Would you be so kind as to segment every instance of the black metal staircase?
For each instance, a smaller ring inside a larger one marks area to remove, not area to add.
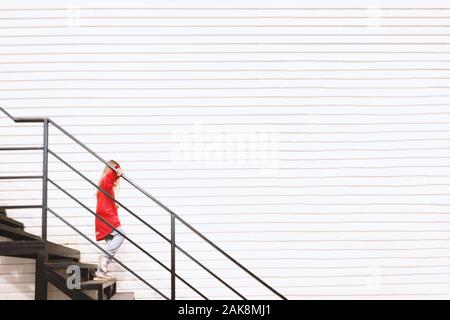
[[[5,210],[0,211],[0,236],[10,239],[6,241],[0,241],[0,256],[5,256],[34,259],[36,260],[36,299],[45,299],[44,292],[39,292],[39,282],[43,279],[52,284],[71,299],[84,300],[134,299],[133,293],[116,293],[116,279],[104,281],[93,281],[96,265],[80,263],[80,252],[76,250],[44,240],[37,236],[25,231],[22,223],[8,217]],[[69,289],[67,285],[68,274],[67,270],[69,266],[75,266],[79,268],[80,272],[80,289]]]
[[[89,213],[101,220],[126,238],[129,242],[164,269],[170,273],[171,281],[170,295],[166,295],[115,257],[110,257],[116,262],[155,292],[165,299],[176,299],[176,279],[180,281],[202,298],[208,300],[207,296],[189,283],[186,279],[177,273],[175,256],[177,251],[183,254],[240,298],[246,300],[245,296],[188,252],[175,240],[176,235],[175,224],[177,222],[183,225],[252,278],[276,296],[282,299],[287,300],[285,296],[280,293],[218,246],[186,221],[126,176],[121,178],[146,197],[150,199],[169,214],[171,226],[170,239],[126,206],[112,197],[49,147],[49,126],[51,125],[102,163],[114,170],[104,159],[52,120],[48,118],[15,118],[5,110],[0,108],[3,113],[16,123],[43,123],[43,146],[33,147],[14,147],[0,148],[0,151],[15,151],[34,150],[43,152],[43,163],[42,176],[0,176],[0,180],[36,179],[42,180],[42,203],[38,205],[14,206],[0,206],[0,236],[7,237],[15,241],[0,242],[0,255],[6,255],[20,257],[27,257],[36,259],[36,299],[47,299],[47,282],[51,283],[72,299],[127,299],[133,297],[131,293],[116,293],[116,280],[104,281],[92,281],[94,266],[78,262],[81,256],[78,251],[52,243],[47,241],[47,217],[49,213],[56,217],[104,253],[107,253],[102,248],[48,205],[48,185],[51,184]],[[151,231],[170,244],[170,253],[171,259],[170,266],[167,266],[127,236],[121,233],[100,217],[91,209],[49,177],[49,156],[53,157],[77,174],[89,184],[113,200],[117,205],[130,214]],[[23,224],[7,217],[5,210],[24,209],[42,209],[42,233],[41,237],[25,232]],[[75,264],[82,270],[83,280],[79,289],[69,289],[67,285],[67,275],[64,270],[71,264]]]

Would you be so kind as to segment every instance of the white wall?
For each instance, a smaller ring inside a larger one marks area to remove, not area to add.
[[[275,1],[155,1],[131,2],[26,1],[3,1],[0,5],[0,104],[16,116],[50,116],[103,156],[119,160],[128,175],[290,299],[329,298],[449,298],[450,228],[448,188],[450,50],[449,46],[450,6],[444,1],[323,1],[317,2]],[[248,297],[270,299],[275,297],[177,224],[177,239],[206,265],[211,266]],[[0,298],[33,298],[33,269],[21,261],[2,258],[0,266]],[[169,295],[169,275],[128,243],[117,256]],[[103,166],[52,128],[51,147],[96,181]],[[169,216],[125,183],[119,197],[143,218],[169,235]],[[52,187],[50,206],[93,238],[93,217]],[[0,120],[0,146],[41,144],[40,127],[32,125],[14,125],[2,116]],[[178,271],[211,298],[236,298],[230,292],[180,255]],[[121,217],[129,236],[169,264],[169,247],[122,210]],[[41,197],[39,182],[0,182],[0,202],[10,204],[37,203]],[[85,261],[96,262],[98,251],[55,218],[49,218],[49,239],[81,250]],[[94,208],[93,189],[52,157],[50,176]],[[20,155],[1,154],[0,174],[38,174],[42,156],[26,152]],[[119,267],[114,267],[120,290],[135,291],[138,298],[157,299],[156,295]],[[24,222],[30,232],[39,234],[40,211],[9,211],[9,215]],[[191,291],[179,284],[178,298],[198,298]]]

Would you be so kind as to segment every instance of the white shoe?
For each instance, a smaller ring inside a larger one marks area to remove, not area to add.
[[[107,258],[103,256],[100,259],[99,263],[98,268],[99,269],[105,274],[108,274],[108,267]]]
[[[114,277],[110,274],[112,273],[105,273],[101,271],[96,271],[95,275],[94,280],[98,281],[99,280],[106,280],[111,279]]]

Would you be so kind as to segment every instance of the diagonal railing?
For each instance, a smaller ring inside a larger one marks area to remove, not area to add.
[[[171,299],[175,299],[175,282],[177,278],[203,298],[208,298],[200,292],[177,274],[176,269],[175,253],[177,249],[242,299],[247,298],[177,244],[175,240],[175,225],[176,221],[181,223],[230,261],[274,294],[283,300],[287,300],[285,296],[280,293],[221,248],[169,208],[125,175],[120,176],[129,184],[170,214],[171,222],[171,238],[167,237],[159,231],[137,215],[131,210],[99,187],[82,173],[61,157],[55,152],[49,149],[49,126],[50,124],[112,170],[116,170],[108,162],[63,128],[52,120],[48,118],[20,117],[14,117],[3,108],[0,107],[0,110],[12,120],[17,123],[43,123],[44,138],[43,139],[43,147],[0,148],[0,152],[5,149],[12,150],[43,150],[43,173],[42,177],[43,182],[42,209],[42,239],[45,240],[47,236],[47,211],[56,216],[95,245],[99,246],[91,240],[77,229],[48,207],[48,183],[50,183],[70,198],[94,215],[111,226],[94,212],[82,203],[75,197],[48,177],[48,158],[49,154],[54,157],[93,186],[112,200],[119,206],[136,218],[147,227],[166,241],[170,243],[171,247],[171,268],[167,267],[140,246],[116,229],[112,228],[122,235],[136,247],[159,264],[165,269],[171,273]],[[153,290],[155,288],[146,282]]]
[[[123,209],[129,213],[162,238],[167,242],[171,243],[171,240],[162,233],[140,217],[131,210],[98,186],[83,174],[54,152],[50,150],[48,152],[76,173],[100,192],[104,194],[118,205]],[[175,248],[177,249],[185,255],[191,260],[198,265],[216,279],[241,298],[245,300],[245,297],[211,270],[177,244],[175,244]]]

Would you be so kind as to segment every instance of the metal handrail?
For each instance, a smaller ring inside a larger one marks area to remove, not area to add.
[[[115,203],[132,215],[162,238],[167,242],[171,243],[171,240],[158,230],[144,220],[123,204],[101,188],[93,182],[87,177],[82,173],[50,149],[49,148],[48,152],[74,172],[76,173],[95,188],[106,196]],[[229,284],[191,255],[185,250],[177,244],[175,246],[178,250],[189,258],[207,272],[241,298],[245,300],[246,298]]]
[[[125,234],[118,229],[113,226],[107,221],[88,207],[79,200],[74,196],[51,179],[47,179],[50,183],[78,204],[88,211],[98,219],[122,236],[138,249],[145,254],[162,267],[167,271],[172,271],[165,264],[160,261],[155,257],[149,253],[134,241]],[[176,277],[195,292],[205,299],[207,300],[209,299],[179,275],[175,274]]]
[[[137,274],[130,268],[123,263],[118,259],[110,254],[100,246],[70,223],[65,219],[61,216],[56,213],[55,211],[48,207],[46,209],[76,232],[95,246],[105,254],[107,255],[116,262],[140,280],[145,284],[152,289],[166,300],[170,299],[154,286]]]
[[[128,271],[138,279],[166,300],[170,299],[158,289],[140,276],[130,268],[114,256],[110,254],[100,246],[97,244],[77,228],[49,207],[44,208],[51,212],[55,216],[80,235],[87,240],[96,247],[102,252],[116,262],[126,270]],[[28,205],[6,206],[1,205],[0,209],[10,210],[19,209],[32,209],[43,208],[43,205]],[[119,230],[111,226],[107,221],[100,217],[95,214],[97,217],[107,224],[113,229],[117,232],[123,235]],[[50,179],[48,180],[52,183]]]
[[[79,175],[93,186],[100,192],[104,194],[114,202],[126,210],[155,232],[166,241],[171,242],[171,240],[152,226],[138,216],[132,211],[117,200],[104,190],[98,186],[83,174],[54,152],[49,149],[46,151],[70,168],[71,170]],[[47,177],[47,181],[49,182],[73,200],[111,228],[126,239],[136,247],[160,265],[167,271],[171,271],[170,269],[124,234],[119,230],[114,227],[108,222],[106,220],[99,216],[66,190],[51,179]],[[238,292],[209,269],[180,247],[176,246],[180,251],[186,255],[221,282],[242,298],[246,298]],[[42,179],[44,176],[0,176],[0,180],[38,179]],[[181,277],[175,273],[175,277],[177,278],[199,295],[206,300],[210,300],[206,296]],[[0,208],[9,209],[40,208],[44,207],[41,205],[33,205],[31,206],[0,206]],[[69,226],[84,237],[87,238],[80,231],[73,226],[69,224]],[[14,150],[19,150],[19,148],[14,148]]]
[[[41,179],[44,177],[40,176],[36,176],[31,175],[27,176],[2,176],[1,175],[0,180],[28,180],[37,179]]]
[[[120,176],[135,188],[170,214],[172,219],[176,219],[192,231],[198,236],[210,245],[220,253],[261,284],[283,300],[287,300],[287,298],[272,287],[242,264],[218,246],[169,208],[130,179],[125,175]],[[4,108],[0,107],[0,111],[7,115],[12,121],[19,123],[25,123],[42,122],[46,124],[50,123],[61,132],[63,133],[72,140],[112,170],[116,169],[108,163],[108,162],[63,128],[49,118],[29,117],[14,117],[5,110]],[[174,237],[174,224],[172,220],[172,239]],[[171,240],[172,250],[176,246]],[[172,283],[174,286],[174,279],[172,276]],[[48,144],[46,147],[48,152]]]
[[[44,148],[40,147],[2,147],[1,146],[0,151],[36,151],[41,150]]]
[[[113,226],[103,218],[97,214],[62,187],[50,178],[47,178],[48,183],[49,182],[66,195],[108,226],[122,236],[137,248],[166,270],[170,272],[171,270],[159,260],[152,255],[118,229]],[[105,251],[91,240],[83,233],[49,208],[45,208],[82,236],[115,261],[152,289],[166,299],[170,299],[165,295],[163,294],[128,267],[119,260]],[[20,205],[16,206],[0,206],[1,209],[9,210],[16,209],[33,209],[42,208],[42,205]],[[177,274],[174,275],[177,278],[196,293],[206,300],[210,300],[207,297],[183,278]],[[18,179],[43,178],[40,176],[2,176],[0,179],[16,180]],[[111,197],[108,193],[101,188],[96,187],[102,192],[108,196]],[[77,172],[76,168],[74,171]]]
[[[37,209],[42,208],[42,205],[13,205],[7,206],[9,205],[3,206],[4,205],[0,206],[1,209],[9,210],[20,209]]]

